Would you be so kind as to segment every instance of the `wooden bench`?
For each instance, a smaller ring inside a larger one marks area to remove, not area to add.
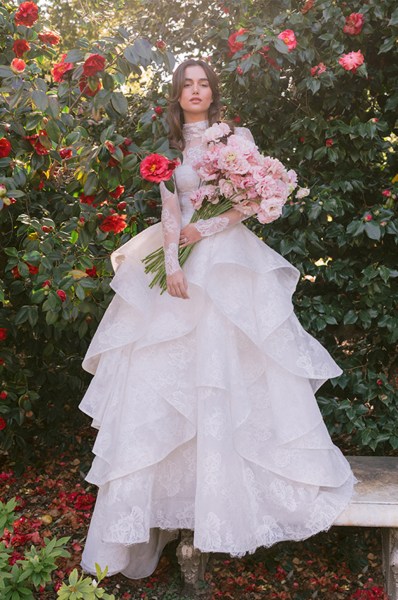
[[[354,495],[350,504],[333,524],[337,526],[355,526],[378,527],[382,528],[382,552],[383,570],[385,578],[385,588],[390,600],[398,600],[398,457],[347,456],[353,471],[359,481],[356,485]],[[193,532],[189,530],[182,530],[181,541],[177,549],[177,555],[185,585],[184,591],[194,597],[200,597],[200,585],[203,581],[208,555],[201,552],[193,546]]]
[[[390,600],[398,600],[398,457],[349,456],[348,459],[353,471],[359,482],[355,487],[354,497],[349,505],[333,524],[337,526],[355,526],[378,527],[382,528],[382,551],[383,569],[385,580],[385,588]]]

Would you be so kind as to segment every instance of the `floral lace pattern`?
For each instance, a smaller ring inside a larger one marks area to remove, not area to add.
[[[300,273],[240,223],[203,239],[184,265],[191,299],[181,300],[150,288],[140,260],[168,237],[168,246],[174,254],[173,237],[185,215],[179,203],[198,182],[190,165],[184,164],[176,170],[178,194],[165,194],[162,221],[144,230],[111,256],[116,272],[111,284],[115,294],[88,349],[83,365],[94,376],[79,407],[91,417],[98,432],[93,449],[95,456],[86,480],[98,486],[99,491],[82,558],[82,568],[95,575],[95,562],[109,567],[109,574],[120,572],[131,578],[145,577],[154,571],[165,543],[175,538],[179,528],[194,529],[194,545],[204,551],[225,552],[238,556],[284,540],[299,540],[328,529],[351,500],[355,480],[347,460],[332,442],[313,394],[326,379],[342,373],[327,351],[303,329],[293,312],[292,297]]]

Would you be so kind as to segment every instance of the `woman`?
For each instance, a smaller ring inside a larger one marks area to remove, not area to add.
[[[109,567],[109,575],[120,572],[133,579],[148,576],[154,571],[163,548],[182,528],[194,530],[194,545],[201,550],[239,555],[284,540],[301,540],[330,527],[351,499],[355,480],[348,463],[329,436],[313,394],[325,380],[342,372],[324,348],[302,328],[293,312],[291,299],[300,273],[241,223],[242,214],[232,209],[220,216],[189,225],[193,210],[189,197],[200,181],[191,164],[206,150],[201,138],[205,129],[221,117],[217,77],[207,64],[199,60],[183,61],[174,73],[168,118],[172,143],[183,150],[183,164],[175,170],[176,194],[161,185],[162,219],[129,241],[111,256],[115,274],[111,285],[116,293],[97,330],[84,361],[84,368],[95,375],[80,406],[99,430],[93,450],[96,455],[86,480],[100,487],[82,559],[83,569],[95,574],[95,562]],[[160,295],[158,288],[149,289],[150,275],[145,274],[141,259],[164,243],[168,294]],[[178,246],[197,244],[181,270],[178,260]],[[252,139],[249,130],[237,127],[234,133]]]

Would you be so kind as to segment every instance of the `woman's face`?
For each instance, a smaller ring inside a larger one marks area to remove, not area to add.
[[[204,120],[208,119],[208,110],[213,99],[210,84],[203,68],[197,64],[186,67],[184,75],[185,80],[179,100],[180,105],[184,113],[184,120],[186,123]]]

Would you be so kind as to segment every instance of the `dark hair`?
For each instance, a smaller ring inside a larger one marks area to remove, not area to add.
[[[207,76],[212,93],[212,102],[209,108],[208,114],[209,126],[220,120],[221,116],[221,107],[218,77],[214,71],[205,61],[198,59],[187,59],[178,66],[173,73],[171,93],[168,99],[167,121],[169,128],[169,136],[170,146],[183,150],[185,146],[182,133],[184,121],[184,116],[183,111],[179,103],[185,81],[185,69],[190,66],[199,66],[203,68]]]

